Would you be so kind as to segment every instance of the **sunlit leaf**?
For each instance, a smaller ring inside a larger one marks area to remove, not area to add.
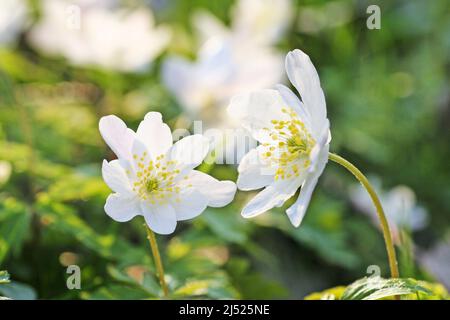
[[[366,277],[356,281],[346,288],[342,295],[341,300],[375,300],[398,295],[414,294],[418,292],[430,294],[431,292],[418,284],[417,280],[411,279],[384,279],[377,276]]]

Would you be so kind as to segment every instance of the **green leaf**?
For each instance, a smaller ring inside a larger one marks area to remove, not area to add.
[[[372,277],[365,277],[349,285],[342,295],[341,300],[376,300],[397,295],[402,295],[418,293],[419,292],[427,294],[431,293],[429,290],[419,285],[418,281],[413,279],[404,279],[400,278],[394,279],[385,279],[378,276]]]

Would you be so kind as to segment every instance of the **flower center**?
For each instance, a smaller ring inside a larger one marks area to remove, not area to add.
[[[282,112],[288,115],[288,119],[284,120],[272,120],[273,128],[263,128],[270,132],[269,135],[272,141],[261,144],[268,150],[262,155],[271,165],[277,168],[275,174],[275,180],[296,177],[300,175],[301,170],[307,168],[310,164],[309,155],[316,142],[310,134],[304,123],[298,117],[296,112],[291,108],[283,108]]]
[[[137,164],[137,171],[135,181],[133,184],[133,191],[135,191],[142,200],[147,200],[152,204],[166,204],[171,197],[175,196],[179,199],[178,195],[180,191],[180,187],[176,185],[175,178],[180,174],[180,170],[176,168],[176,161],[172,160],[166,160],[164,155],[160,155],[154,160],[152,160],[145,151],[141,156],[135,154],[133,157]]]
[[[146,183],[147,193],[149,193],[153,192],[153,191],[158,189],[158,180],[154,178],[150,178]]]

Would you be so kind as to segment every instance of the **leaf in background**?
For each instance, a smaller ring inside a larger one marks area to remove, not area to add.
[[[248,239],[246,230],[247,231],[248,227],[243,223],[241,218],[239,214],[231,210],[223,210],[213,209],[209,208],[207,211],[202,214],[202,218],[206,223],[211,230],[219,237],[224,240],[229,242],[241,244],[245,243]]]
[[[340,300],[376,300],[397,295],[414,294],[420,292],[427,294],[431,293],[429,290],[419,285],[418,281],[413,279],[407,279],[397,278],[385,279],[378,276],[366,277],[356,281],[347,287]]]
[[[0,271],[0,284],[5,284],[10,282],[10,276],[8,272],[4,270],[2,271]]]
[[[131,267],[124,271],[122,271],[112,266],[108,266],[108,272],[114,280],[118,281],[131,287],[135,287],[148,293],[148,297],[157,297],[161,295],[161,290],[158,284],[146,270],[139,266],[139,269],[135,267],[134,269]],[[133,271],[135,270],[139,270],[139,272]]]
[[[250,269],[250,265],[248,261],[240,258],[232,258],[229,262],[227,267],[233,280],[233,283],[242,295],[240,298],[245,299],[276,299],[288,297],[288,291],[279,283],[266,277],[260,273]]]
[[[126,262],[126,264],[141,263],[146,262],[149,258],[145,248],[132,246],[131,244],[114,234],[100,235],[95,230],[76,214],[75,208],[64,204],[51,201],[47,194],[40,193],[36,207],[36,211],[40,216],[43,224],[52,229],[74,238],[87,248],[95,252],[102,257],[121,262]]]
[[[126,285],[120,284],[106,284],[101,287],[91,292],[84,291],[80,294],[82,299],[100,300],[129,300],[144,299],[148,299],[149,297],[147,292],[136,287],[131,287]]]
[[[31,213],[28,207],[23,203],[12,197],[3,200],[0,204],[0,263],[4,260],[9,252],[11,252],[16,255],[20,253],[23,244],[29,232],[31,219]]]
[[[21,283],[14,281],[12,281],[12,282],[0,285],[0,293],[7,297],[11,299],[18,300],[34,300],[38,297],[35,291],[31,286]]]
[[[303,299],[306,300],[340,300],[341,297],[346,288],[345,286],[338,286],[336,287],[330,288],[325,290],[321,292],[318,292],[312,293],[308,295]]]
[[[190,298],[197,297],[195,298],[204,297],[214,299],[233,299],[237,298],[238,294],[234,288],[229,284],[227,277],[225,273],[220,272],[210,275],[206,278],[201,278],[189,279],[181,286],[176,289],[173,294],[173,298]]]
[[[320,204],[314,202],[310,211],[307,215],[299,228],[294,228],[289,222],[284,212],[278,212],[277,210],[261,216],[253,220],[258,224],[266,227],[278,229],[301,245],[309,248],[313,250],[324,260],[332,264],[350,269],[354,268],[359,265],[360,260],[356,254],[351,249],[347,241],[346,235],[340,227],[338,222],[332,222],[337,219],[334,214],[330,214],[330,205]]]

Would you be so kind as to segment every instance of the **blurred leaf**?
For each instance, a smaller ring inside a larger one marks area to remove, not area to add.
[[[240,215],[236,212],[231,209],[221,210],[216,210],[209,208],[202,215],[203,220],[207,223],[208,227],[218,236],[224,240],[228,242],[243,244],[248,240],[247,233],[248,229],[244,223],[242,223]]]
[[[122,262],[127,265],[135,263],[147,262],[149,257],[145,247],[134,247],[124,240],[112,233],[104,235],[99,234],[81,218],[76,214],[76,210],[70,206],[51,201],[47,194],[39,194],[36,210],[41,218],[41,222],[46,226],[65,235],[72,237],[85,246],[104,258]]]
[[[274,299],[287,297],[288,293],[287,290],[279,283],[268,278],[258,272],[250,269],[249,262],[243,259],[234,258],[228,263],[227,267],[233,279],[233,283],[242,295],[240,298],[245,299]]]
[[[2,262],[10,251],[16,255],[20,253],[22,246],[30,231],[31,213],[27,205],[13,198],[8,198],[1,201],[0,206],[0,263]]]
[[[82,299],[100,300],[129,300],[144,299],[148,299],[149,297],[147,292],[137,287],[133,286],[131,287],[126,285],[120,284],[106,284],[101,287],[95,290],[91,291],[84,291],[80,294]]]
[[[0,294],[2,294],[7,297],[11,299],[18,300],[33,300],[37,298],[37,295],[35,291],[31,286],[21,283],[14,281],[12,281],[12,282],[0,285]]]
[[[4,48],[0,48],[0,69],[5,70],[9,74],[15,78],[22,80],[31,81],[52,81],[56,80],[56,77],[45,69],[31,62],[27,59],[19,54],[18,52],[10,50]]]
[[[9,283],[10,281],[10,276],[8,272],[4,270],[2,271],[0,271],[0,284],[2,284]]]
[[[118,269],[108,265],[108,272],[112,277],[115,280],[128,285],[132,287],[133,285],[139,289],[148,293],[149,297],[157,297],[161,295],[161,290],[158,284],[147,271],[142,272],[140,276],[141,279],[132,278],[131,276],[123,272]]]

